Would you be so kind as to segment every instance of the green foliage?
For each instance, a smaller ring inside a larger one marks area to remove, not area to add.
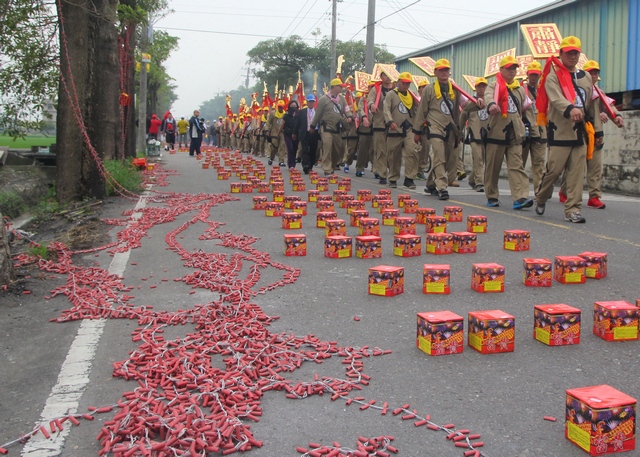
[[[52,186],[49,190],[48,195],[41,199],[32,211],[36,220],[41,221],[49,220],[61,210],[61,207],[55,197],[55,186]]]
[[[53,253],[48,246],[40,245],[42,244],[32,243],[27,250],[27,253],[32,256],[44,259],[46,260],[50,258]]]
[[[7,134],[0,135],[0,146],[6,146],[13,149],[29,149],[33,146],[49,146],[57,141],[56,140],[55,136],[37,135],[32,135],[16,138],[12,137]]]
[[[226,95],[231,95],[232,98],[231,105],[234,112],[238,112],[238,107],[241,99],[244,98],[248,106],[251,102],[251,95],[254,91],[262,95],[262,89],[257,87],[249,88],[240,87],[227,93],[222,94],[202,103],[200,107],[201,116],[208,120],[217,120],[219,116],[226,116]],[[273,92],[273,86],[269,89]]]
[[[17,217],[25,210],[26,204],[20,195],[14,192],[10,191],[0,193],[0,213],[11,218]]]
[[[178,98],[174,91],[177,86],[171,82],[175,80],[169,76],[164,65],[172,52],[178,50],[178,38],[160,30],[154,30],[153,43],[148,44],[148,52],[151,56],[151,63],[149,72],[147,73],[148,79],[148,95],[152,109],[155,107],[156,112],[161,118],[164,113],[173,103]]]
[[[142,179],[141,175],[135,167],[129,162],[125,162],[118,160],[110,160],[104,162],[104,166],[114,179],[118,183],[127,190],[133,192],[138,192],[142,190]],[[116,195],[115,189],[107,182],[106,192],[108,196]]]

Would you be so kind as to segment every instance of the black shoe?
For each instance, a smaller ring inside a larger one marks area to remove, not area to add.
[[[303,170],[304,174],[309,174],[310,171],[309,168],[305,167],[303,167]]]
[[[441,200],[449,200],[449,194],[447,190],[445,189],[439,191],[438,199]]]
[[[424,192],[432,196],[439,196],[439,193],[435,187],[426,187],[424,190]]]
[[[283,167],[287,165],[283,162],[280,162],[279,165],[281,167]]]
[[[380,175],[377,173],[375,173],[374,176],[375,179],[378,180],[380,179]]]
[[[416,187],[416,186],[413,180],[408,178],[405,178],[403,185],[408,188],[411,189],[415,189]]]
[[[269,165],[272,165],[273,164],[273,160],[271,159],[269,159],[268,162]]]
[[[301,163],[301,158],[299,157],[297,158],[296,159],[296,163]]]
[[[464,172],[458,172],[457,175],[458,181],[461,181],[465,179],[467,175],[466,172],[462,171]]]
[[[536,200],[535,206],[535,210],[536,214],[541,216],[544,214],[545,210],[545,204],[543,203],[538,203]]]
[[[355,177],[362,177],[364,176],[364,172],[360,171],[357,171],[355,175],[357,176]]]
[[[388,184],[387,183],[387,182],[386,178],[380,178],[379,180],[379,184],[384,185]]]
[[[499,207],[500,205],[500,203],[498,199],[494,198],[489,198],[487,202],[487,206],[490,207]]]
[[[389,181],[389,187],[392,188],[397,188],[397,181]]]

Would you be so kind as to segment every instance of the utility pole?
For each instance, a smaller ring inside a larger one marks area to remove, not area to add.
[[[146,153],[146,139],[147,99],[147,73],[146,66],[149,59],[145,58],[147,52],[148,36],[148,27],[147,23],[144,23],[142,28],[141,41],[140,45],[142,58],[141,57],[140,78],[140,89],[138,97],[138,114],[137,151]]]
[[[250,66],[248,66],[246,70],[247,70],[246,76],[246,80],[245,87],[248,88],[249,86],[250,78],[249,80],[250,74]]]
[[[375,0],[368,0],[368,11],[367,20],[366,41],[365,64],[365,71],[370,74],[373,72],[374,63],[375,55],[374,57],[375,27]]]
[[[337,67],[336,42],[337,11],[337,0],[332,0],[332,24],[331,47],[331,56],[330,58],[331,62],[329,79],[335,78]]]

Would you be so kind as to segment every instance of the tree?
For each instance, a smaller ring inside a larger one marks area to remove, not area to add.
[[[338,40],[336,44],[336,55],[344,55],[344,62],[342,66],[342,74],[345,80],[348,75],[353,75],[355,71],[365,72],[365,64],[366,44],[362,41],[355,41],[343,42]],[[328,74],[330,67],[330,40],[325,38],[319,43],[318,48],[328,51],[322,54],[322,59],[318,63],[318,71],[322,78],[330,79],[336,76]],[[392,53],[388,52],[385,45],[375,45],[374,50],[374,58],[375,62],[384,63],[392,63],[395,57]]]
[[[170,35],[164,31],[154,31],[153,43],[149,46],[148,51],[151,56],[151,62],[150,69],[148,73],[148,98],[147,113],[155,113],[162,117],[162,115],[178,97],[173,90],[176,86],[170,82],[175,80],[168,75],[163,64],[169,57],[171,52],[178,49],[178,38]]]
[[[234,113],[238,113],[238,107],[241,99],[244,98],[247,105],[251,105],[251,93],[258,92],[261,96],[262,92],[262,87],[256,86],[252,88],[247,88],[240,86],[237,90],[232,90],[226,93],[222,94],[202,103],[200,107],[201,116],[211,120],[216,119],[220,116],[226,117],[226,95],[231,95],[232,99],[231,105]]]
[[[12,260],[9,248],[9,242],[3,217],[0,211],[0,285],[9,285],[15,278],[15,274],[13,266],[13,260]]]

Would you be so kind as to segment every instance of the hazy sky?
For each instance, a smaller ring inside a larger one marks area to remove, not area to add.
[[[331,0],[170,0],[170,6],[175,12],[156,22],[154,26],[180,38],[179,49],[174,51],[167,63],[168,73],[176,80],[178,99],[173,105],[173,115],[181,116],[189,114],[203,102],[246,83],[247,52],[260,41],[297,34],[308,44],[313,46],[317,39],[311,33],[319,28],[322,36],[331,36]],[[466,0],[377,0],[375,42],[386,45],[388,50],[395,55],[402,55],[458,36],[553,2],[549,0],[485,0],[477,2]],[[342,41],[366,39],[367,0],[343,0],[338,2],[337,38]],[[250,77],[250,85],[255,84],[256,80]]]

